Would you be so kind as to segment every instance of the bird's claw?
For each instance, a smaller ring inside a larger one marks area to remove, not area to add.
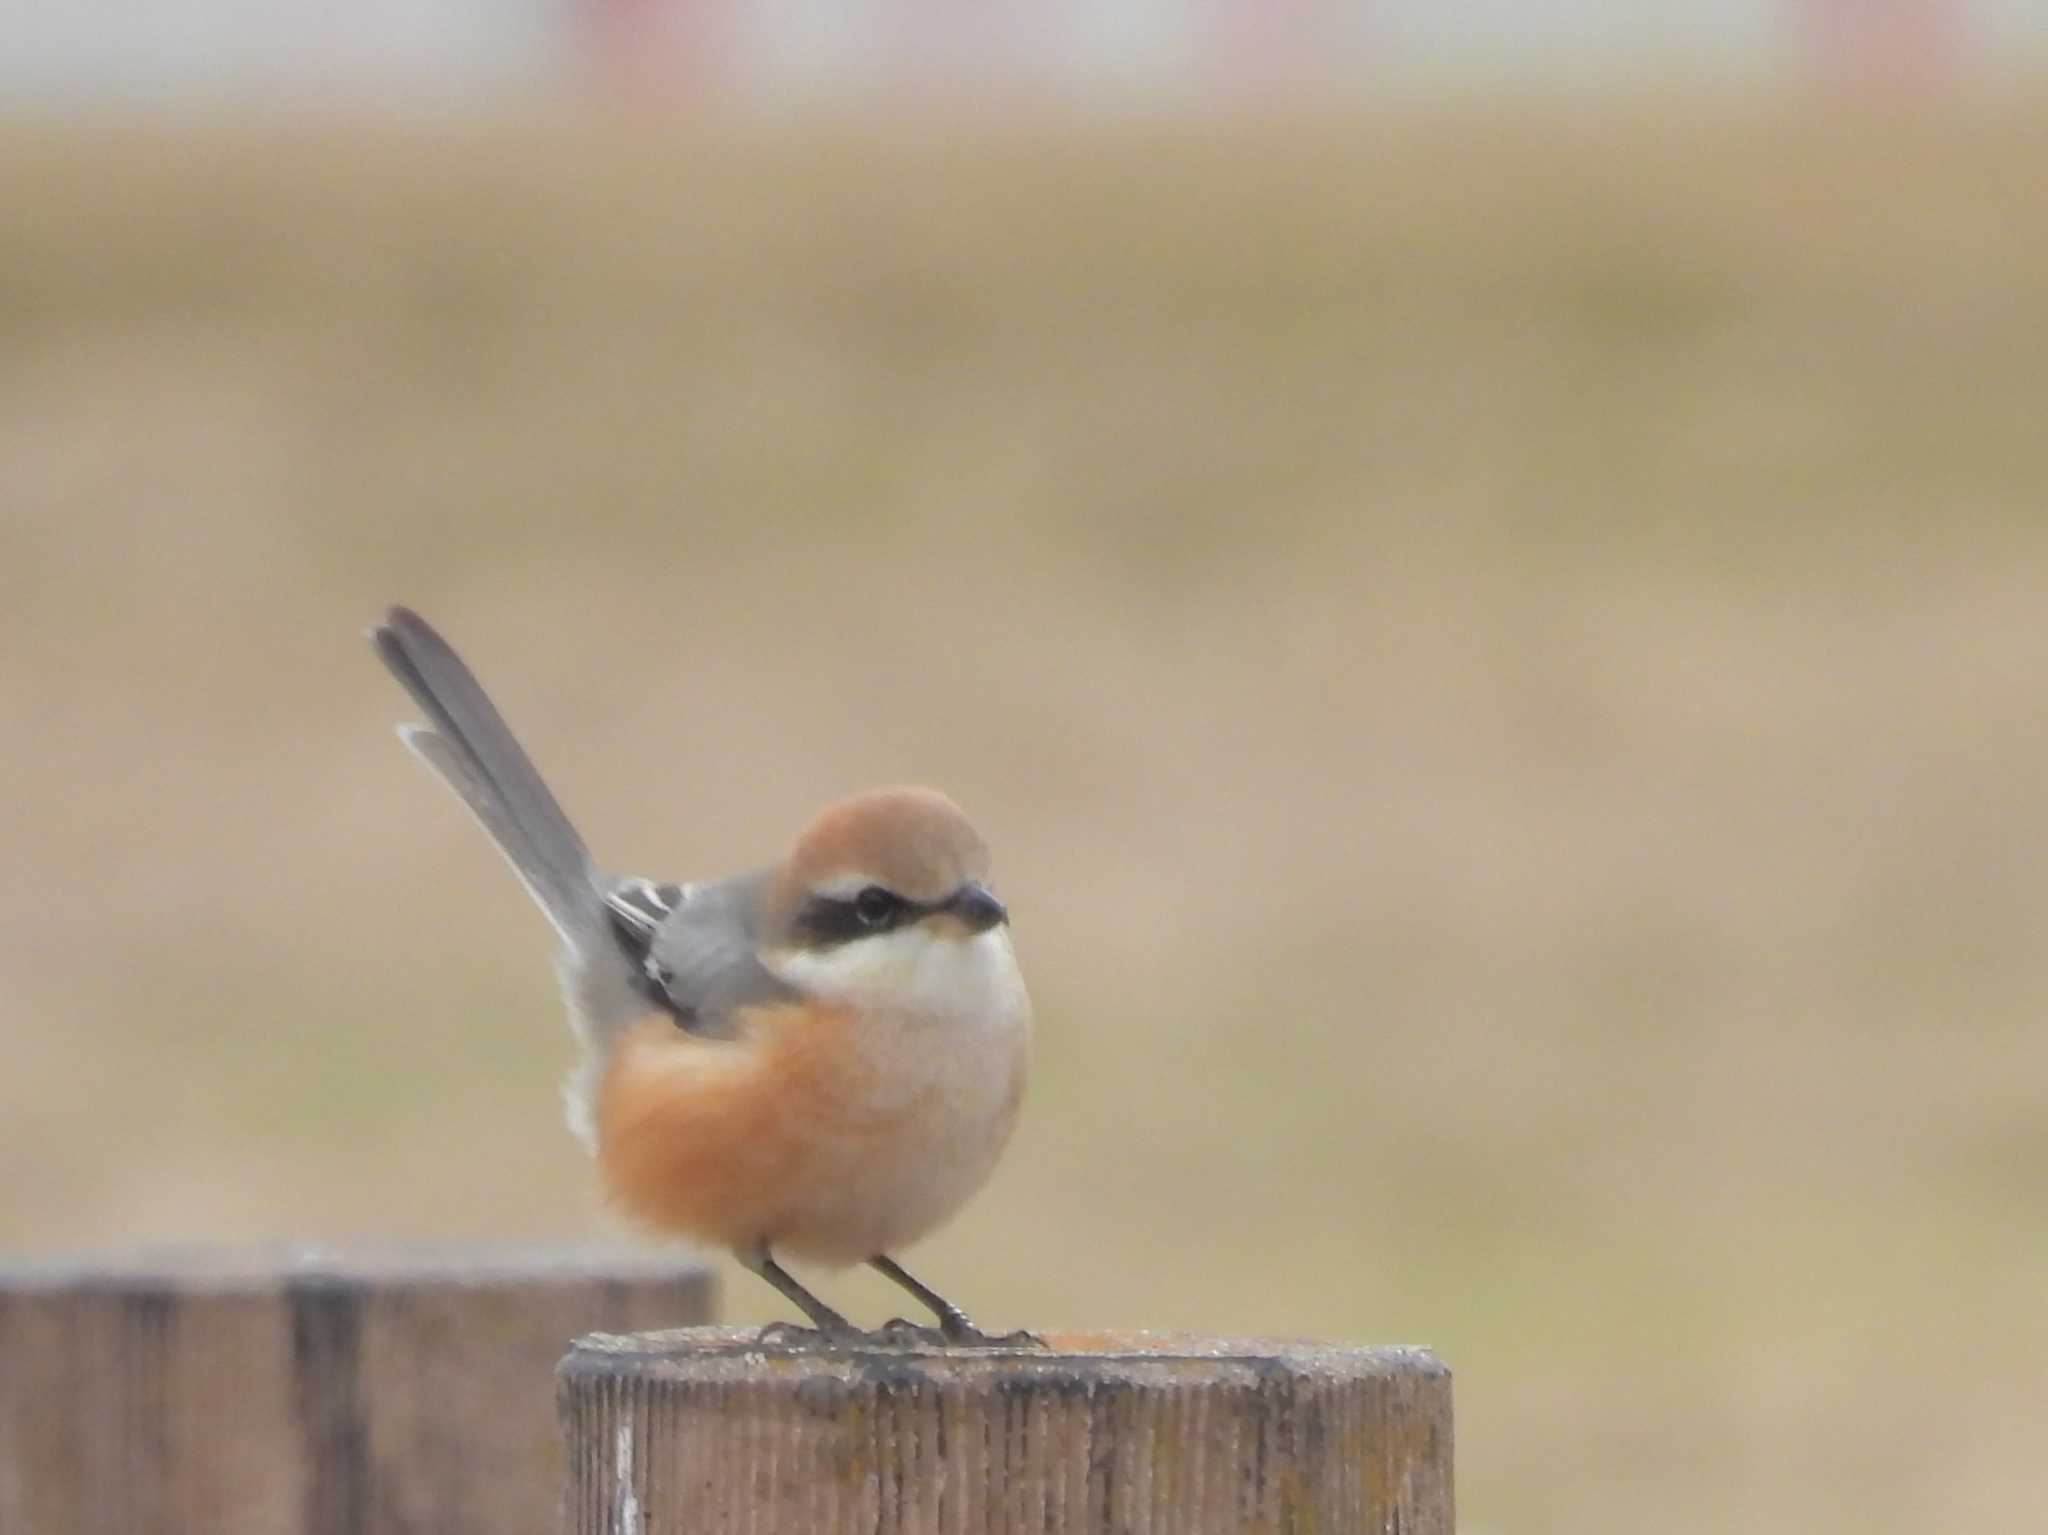
[[[921,1325],[898,1316],[869,1332],[849,1326],[841,1328],[816,1328],[781,1320],[764,1326],[756,1336],[756,1343],[763,1346],[809,1349],[862,1344],[878,1344],[895,1347],[929,1347],[971,1350],[1044,1349],[1049,1345],[1035,1335],[1021,1330],[999,1335],[985,1333],[965,1319],[948,1320],[937,1326]]]
[[[779,1321],[765,1325],[756,1336],[755,1343],[765,1346],[793,1348],[811,1348],[828,1347],[860,1340],[864,1335],[852,1327],[828,1328],[809,1327],[786,1321]]]
[[[1043,1340],[1026,1331],[1018,1330],[1003,1335],[992,1335],[982,1331],[962,1316],[957,1320],[942,1324],[940,1332],[946,1344],[951,1347],[966,1349],[1043,1349],[1048,1347]]]
[[[1017,1331],[1002,1335],[994,1335],[983,1332],[964,1317],[944,1319],[936,1326],[918,1324],[899,1317],[891,1320],[867,1336],[874,1340],[900,1346],[917,1346],[972,1350],[988,1350],[1047,1347],[1043,1340],[1027,1332]]]

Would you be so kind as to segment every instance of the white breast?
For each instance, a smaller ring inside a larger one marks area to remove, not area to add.
[[[871,1070],[876,1092],[868,1107],[884,1115],[901,1112],[885,1145],[866,1139],[845,1149],[844,1179],[822,1178],[804,1236],[789,1245],[797,1255],[845,1261],[910,1244],[948,1218],[986,1181],[1013,1127],[1029,1051],[1031,1010],[1008,934],[1002,927],[967,938],[914,926],[824,951],[787,952],[763,957],[782,979],[806,993],[847,1007],[855,1014],[859,1053]]]

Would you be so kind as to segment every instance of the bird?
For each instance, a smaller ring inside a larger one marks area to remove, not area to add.
[[[801,1311],[812,1326],[774,1323],[762,1339],[839,1341],[883,1336],[971,1347],[1038,1343],[1029,1333],[990,1335],[892,1256],[945,1223],[987,1180],[1017,1122],[1031,1051],[1032,1011],[1013,945],[1008,910],[988,884],[990,850],[961,808],[933,788],[889,786],[839,799],[816,812],[778,860],[730,877],[690,882],[614,876],[601,868],[472,671],[425,618],[396,605],[368,633],[377,653],[426,717],[398,728],[402,743],[457,796],[493,841],[556,933],[556,976],[581,1057],[563,1086],[569,1126],[591,1151],[608,1200],[642,1228],[726,1250]],[[936,1318],[935,1328],[897,1319],[870,1333],[856,1327],[787,1271],[784,1256],[839,1269],[865,1263],[901,1287]]]

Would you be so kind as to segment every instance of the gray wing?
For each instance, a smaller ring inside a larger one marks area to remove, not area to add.
[[[615,936],[636,968],[636,987],[647,1000],[672,1014],[681,1028],[700,1037],[730,1039],[738,1033],[736,1013],[747,1006],[793,999],[798,993],[770,973],[758,960],[759,904],[765,873],[755,873],[713,883],[693,885],[658,885],[637,878],[620,882],[604,898]]]

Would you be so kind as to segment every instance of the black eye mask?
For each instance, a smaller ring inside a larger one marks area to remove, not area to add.
[[[910,925],[934,911],[943,909],[943,902],[937,905],[912,902],[880,886],[870,885],[849,898],[812,896],[799,911],[792,926],[796,935],[812,946],[834,946],[867,936],[891,931]]]

